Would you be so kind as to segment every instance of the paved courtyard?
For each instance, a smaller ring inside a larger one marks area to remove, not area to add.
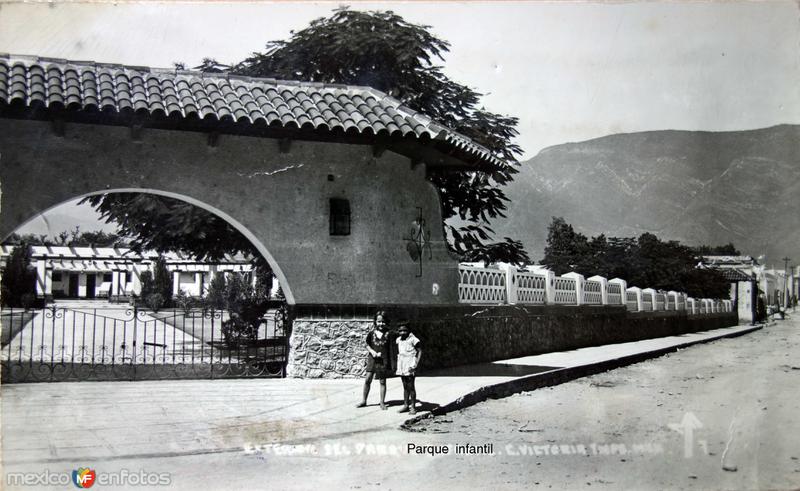
[[[236,360],[238,353],[211,349],[212,339],[218,347],[223,339],[221,325],[228,317],[227,313],[205,314],[196,310],[187,314],[179,310],[165,310],[155,313],[143,310],[133,311],[129,306],[96,301],[92,302],[60,302],[49,308],[15,313],[15,322],[4,327],[5,334],[0,358],[17,362],[77,363],[106,365],[138,363],[175,364],[208,364],[213,357],[223,361]],[[271,312],[266,323],[261,325],[260,338],[275,336],[274,312]]]
[[[133,311],[121,308],[87,309],[62,309],[39,312],[13,337],[8,345],[3,348],[3,359],[22,361],[65,362],[94,363],[131,363],[131,356],[138,356],[141,361],[150,361],[157,356],[159,363],[181,363],[195,355],[208,357],[200,337],[174,327],[165,316],[144,312],[138,314],[135,323]],[[133,353],[134,340],[138,342],[139,349]],[[140,349],[150,345],[151,349]]]

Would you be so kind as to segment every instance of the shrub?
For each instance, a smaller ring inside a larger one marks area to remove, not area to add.
[[[212,279],[210,283],[206,294],[203,300],[203,310],[224,310],[226,307],[225,295],[226,285],[226,279],[224,273],[217,273]]]
[[[235,312],[231,312],[231,317],[222,323],[222,333],[225,343],[231,348],[241,343],[256,339],[260,321],[260,317],[256,323],[249,322],[241,317]]]
[[[20,296],[20,306],[27,310],[34,306],[36,300],[36,296],[32,293],[25,293]]]
[[[140,297],[144,299],[151,294],[155,292],[154,288],[154,284],[152,272],[148,270],[141,273],[140,279],[141,285]]]
[[[158,293],[151,293],[145,297],[145,303],[149,309],[150,309],[154,312],[158,312],[165,304],[165,300],[162,294]]]
[[[2,271],[2,279],[0,285],[2,285],[2,305],[7,306],[18,307],[23,305],[23,296],[32,295],[35,299],[36,278],[36,274],[31,265],[31,251],[28,243],[23,242],[15,246],[8,259],[6,264]]]
[[[164,301],[164,306],[170,306],[171,301],[173,294],[173,288],[172,273],[167,268],[166,261],[163,256],[159,255],[155,261],[153,267],[153,283],[154,293],[159,293],[162,297]]]
[[[174,304],[184,312],[184,315],[188,317],[191,313],[191,310],[195,307],[196,303],[195,299],[187,294],[183,289],[180,289],[178,293],[174,298]]]
[[[255,289],[246,279],[243,275],[235,274],[228,278],[224,294],[225,308],[230,312],[230,319],[223,323],[222,332],[226,342],[229,346],[256,339],[259,327],[268,306],[268,298],[265,288]]]

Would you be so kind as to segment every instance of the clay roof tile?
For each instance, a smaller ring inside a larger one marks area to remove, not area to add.
[[[308,82],[286,81],[143,67],[7,55],[0,54],[0,104],[26,104],[65,105],[72,110],[92,111],[100,107],[107,110],[134,111],[144,114],[167,113],[178,118],[202,118],[208,121],[234,120],[245,123],[275,126],[313,128],[317,131],[345,131],[367,134],[397,134],[425,140],[434,138],[455,151],[455,157],[478,163],[496,163],[500,162],[488,150],[467,138],[402,105],[400,101],[372,88]]]

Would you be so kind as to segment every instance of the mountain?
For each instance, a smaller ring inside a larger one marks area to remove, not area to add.
[[[732,242],[745,254],[766,256],[767,264],[783,265],[782,256],[787,255],[800,264],[800,125],[782,125],[752,131],[718,132],[659,131],[612,135],[582,142],[563,144],[547,148],[522,165],[521,171],[505,190],[510,201],[506,219],[492,223],[496,233],[523,241],[532,259],[541,259],[547,236],[547,227],[553,216],[561,216],[586,235],[636,236],[649,231],[664,239],[678,240],[691,245],[720,245]]]

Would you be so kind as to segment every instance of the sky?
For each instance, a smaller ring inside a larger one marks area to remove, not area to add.
[[[669,129],[719,131],[754,129],[785,123],[800,123],[800,9],[798,2],[634,2],[618,3],[556,2],[448,2],[349,3],[352,7],[365,10],[392,9],[411,22],[429,25],[435,34],[451,43],[451,50],[442,63],[448,76],[485,94],[483,102],[488,110],[520,117],[518,142],[529,159],[548,146],[618,133]],[[283,2],[197,3],[24,3],[0,4],[0,52],[162,67],[180,61],[194,67],[205,56],[227,63],[239,61],[253,51],[261,50],[267,41],[287,38],[292,30],[304,28],[312,19],[329,14],[338,2]],[[84,216],[85,212],[68,207],[61,213]]]

